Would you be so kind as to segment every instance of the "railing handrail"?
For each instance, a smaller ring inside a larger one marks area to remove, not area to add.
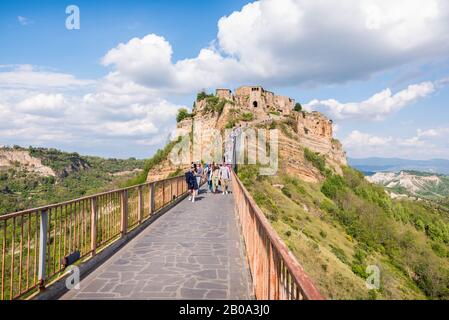
[[[324,300],[324,298],[306,273],[303,268],[298,262],[292,253],[273,228],[263,212],[255,202],[234,171],[232,171],[232,175],[248,202],[254,211],[256,219],[259,221],[261,226],[268,237],[270,242],[281,257],[292,277],[293,277],[305,299],[312,300]]]
[[[160,180],[149,182],[147,182],[127,187],[123,188],[115,189],[94,194],[86,196],[57,203],[42,206],[23,210],[11,213],[0,215],[0,221],[6,220],[15,217],[22,215],[26,215],[26,214],[49,210],[56,207],[67,205],[77,202],[94,198],[114,193],[118,193],[127,190],[129,190],[144,186],[150,185],[156,183],[160,183],[168,181],[182,177],[182,175],[178,175],[180,176],[176,176]]]
[[[92,258],[101,250],[121,239],[126,240],[127,234],[155,215],[162,212],[164,208],[174,203],[187,193],[187,185],[182,174],[173,177],[103,192],[63,202],[25,210],[0,216],[0,300],[4,300],[9,294],[9,299],[16,299],[28,296],[34,289],[44,290],[47,285],[63,276],[65,268],[69,265],[69,256],[75,255],[77,260],[84,262]]]

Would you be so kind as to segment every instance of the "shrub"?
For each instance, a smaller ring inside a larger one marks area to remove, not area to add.
[[[220,114],[221,114],[223,110],[226,103],[226,100],[221,99],[218,97],[212,95],[206,97],[206,105],[204,109],[205,112],[216,112]]]
[[[307,160],[313,164],[320,172],[324,174],[326,173],[326,169],[325,158],[323,155],[320,155],[311,151],[310,149],[306,148],[304,150],[304,155],[306,159]]]
[[[292,198],[292,196],[291,191],[287,188],[289,187],[285,187],[281,189],[282,193],[288,197],[288,198]]]
[[[231,129],[235,127],[235,121],[233,120],[229,120],[226,125],[225,128],[227,129]]]
[[[179,108],[181,109],[178,109],[178,113],[176,119],[178,123],[187,118],[193,117],[191,116],[193,115],[189,113],[187,109],[183,108]]]
[[[445,258],[447,255],[447,251],[446,247],[442,244],[438,242],[434,242],[431,246],[432,250],[434,251],[436,255],[442,258]]]
[[[302,105],[300,103],[296,103],[294,107],[294,110],[298,112],[301,112],[302,110]]]
[[[241,117],[242,121],[249,122],[249,121],[253,121],[254,119],[254,114],[249,112],[247,113],[243,113]]]
[[[352,272],[363,279],[365,279],[369,276],[368,275],[365,270],[367,268],[363,265],[359,264],[356,263],[351,266],[351,270],[354,271]]]
[[[330,246],[331,250],[334,255],[341,261],[346,264],[348,264],[348,259],[346,255],[343,250],[339,248],[332,245]]]
[[[327,177],[321,188],[321,192],[329,198],[332,199],[336,199],[339,191],[343,191],[343,190],[345,186],[345,182],[342,177],[338,175],[332,174]]]
[[[335,214],[338,210],[338,209],[334,203],[330,200],[328,199],[324,199],[320,204],[320,209],[328,213]]]
[[[200,101],[206,99],[206,98],[215,97],[213,94],[207,94],[204,90],[202,91],[197,94],[197,101]]]

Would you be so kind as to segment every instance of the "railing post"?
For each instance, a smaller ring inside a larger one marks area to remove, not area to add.
[[[163,207],[166,203],[165,202],[165,190],[166,184],[165,180],[162,180],[162,205]]]
[[[45,290],[46,268],[46,253],[47,239],[48,217],[48,210],[42,210],[40,217],[40,230],[39,253],[39,267],[38,272],[39,290]]]
[[[128,192],[127,190],[123,190],[121,193],[121,235],[122,237],[126,235],[127,231],[128,213]]]
[[[143,213],[144,209],[143,200],[143,188],[144,187],[140,186],[138,188],[138,222],[140,225],[143,219]]]
[[[155,209],[155,183],[152,183],[150,187],[150,214],[154,213]]]
[[[269,252],[269,299],[272,300],[278,300],[277,275],[277,262],[275,258],[275,254],[273,250],[273,247],[271,243],[268,244]]]
[[[96,256],[97,240],[97,199],[98,198],[95,197],[91,198],[91,231],[91,248],[92,256]]]

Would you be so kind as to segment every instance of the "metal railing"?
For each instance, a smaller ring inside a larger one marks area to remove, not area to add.
[[[232,188],[235,199],[235,208],[238,215],[245,243],[248,262],[251,272],[256,299],[267,300],[322,300],[323,298],[311,280],[297,261],[293,255],[272,227],[264,214],[254,201],[234,172],[233,171]]]
[[[89,259],[102,249],[125,235],[159,210],[187,192],[187,188],[183,175],[163,180],[111,191],[81,198],[61,203],[8,214],[0,216],[0,254],[1,260],[0,281],[0,300],[25,298],[39,289],[44,289],[46,284],[57,279],[63,275],[64,269],[62,259],[74,253],[79,253],[80,259]]]

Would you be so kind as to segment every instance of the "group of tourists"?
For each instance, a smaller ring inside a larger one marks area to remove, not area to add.
[[[211,164],[205,164],[204,166],[199,162],[197,163],[192,163],[189,171],[185,173],[186,182],[188,186],[189,192],[189,200],[195,203],[195,197],[198,196],[199,189],[201,186],[202,182],[207,181],[208,188],[207,189],[209,193],[216,194],[229,194],[229,184],[231,177],[231,165],[223,163],[221,164],[217,164],[214,162]]]

